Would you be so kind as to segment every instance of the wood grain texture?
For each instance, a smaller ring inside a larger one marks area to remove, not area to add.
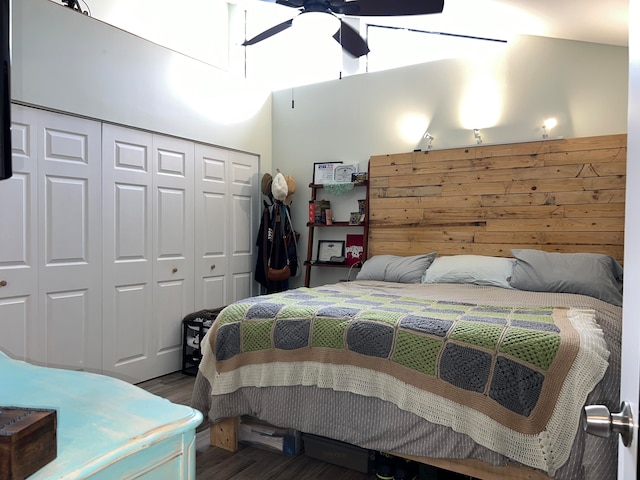
[[[434,251],[441,255],[472,254],[510,257],[512,248],[534,248],[554,252],[590,252],[607,254],[623,262],[626,167],[626,134],[571,139],[550,140],[502,145],[483,145],[452,149],[375,156],[370,158],[369,175],[369,201],[370,209],[369,256],[380,254],[410,255]]]

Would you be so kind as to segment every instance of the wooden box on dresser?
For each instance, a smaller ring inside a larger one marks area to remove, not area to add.
[[[75,479],[109,480],[132,478],[150,480],[154,479],[195,480],[195,430],[202,420],[201,413],[187,406],[174,404],[123,381],[103,375],[37,366],[11,358],[0,351],[0,404],[19,406],[29,409],[55,409],[57,414],[57,457],[30,476],[28,480]],[[0,472],[0,478],[5,479],[4,472]]]

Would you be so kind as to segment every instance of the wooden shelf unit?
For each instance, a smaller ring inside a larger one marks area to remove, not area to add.
[[[362,229],[363,237],[363,261],[367,258],[367,254],[369,223],[369,185],[368,180],[354,183],[354,188],[365,188],[366,194],[364,220],[357,225],[351,224],[347,221],[334,221],[329,225],[321,223],[311,222],[307,222],[308,232],[308,242],[306,260],[304,261],[305,271],[305,287],[310,287],[311,272],[314,267],[329,268],[357,268],[351,265],[339,264],[316,263],[313,259],[314,239],[314,233],[316,228],[345,228],[350,229],[357,228]],[[326,187],[324,184],[317,184],[311,183],[309,186],[311,190],[311,201],[316,201],[318,192]]]

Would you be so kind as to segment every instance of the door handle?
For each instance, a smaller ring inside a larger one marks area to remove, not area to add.
[[[607,407],[603,405],[590,405],[584,407],[583,415],[585,419],[584,428],[587,433],[597,436],[608,438],[612,433],[620,435],[625,446],[629,446],[633,438],[633,422],[631,404],[625,400],[621,405],[619,413],[611,413]]]

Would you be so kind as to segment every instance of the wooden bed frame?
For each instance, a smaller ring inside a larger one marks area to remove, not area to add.
[[[511,257],[511,248],[533,248],[563,253],[586,252],[608,254],[623,263],[626,168],[626,134],[583,138],[551,140],[500,145],[484,145],[460,148],[375,156],[370,158],[367,203],[370,209],[368,256],[382,254],[411,255],[437,251],[439,255],[470,254]],[[497,467],[475,460],[437,459],[399,455],[429,465],[485,480],[536,480],[550,478],[537,470],[517,465]],[[238,418],[229,418],[212,426],[210,434],[211,444],[232,451],[237,449]]]

